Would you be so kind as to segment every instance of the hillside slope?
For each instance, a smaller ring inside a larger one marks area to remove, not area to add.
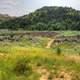
[[[80,30],[80,25],[79,27],[80,23],[80,11],[78,11],[74,9],[66,7],[59,7],[53,6],[55,7],[50,7],[44,6],[46,7],[43,7],[39,9],[34,12],[27,15],[22,16],[14,19],[10,20],[7,21],[2,23],[0,26],[3,26],[1,27],[0,28],[15,29],[19,29],[34,30],[41,30],[39,31],[46,30]]]
[[[5,14],[0,14],[0,24],[3,22],[10,20],[11,18],[9,15]]]

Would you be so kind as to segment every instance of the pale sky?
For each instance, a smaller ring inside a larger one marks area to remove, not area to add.
[[[33,11],[44,6],[65,6],[74,8],[78,10],[80,10],[80,0],[0,0],[0,13],[4,14],[8,14],[12,16],[21,16],[30,12],[34,12]]]

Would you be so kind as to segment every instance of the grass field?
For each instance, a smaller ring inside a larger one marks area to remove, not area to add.
[[[51,39],[52,37],[51,38],[46,36],[34,36],[34,37],[27,35],[29,36],[24,36],[18,41],[1,41],[0,44],[0,80],[80,80],[80,43],[78,42],[73,43],[69,42],[65,42],[58,44],[51,44],[53,45],[49,48],[46,48],[47,44]],[[75,32],[67,31],[65,32],[58,32],[60,36],[62,35],[69,36],[79,35],[80,33],[80,32]],[[53,37],[54,39],[54,36]]]

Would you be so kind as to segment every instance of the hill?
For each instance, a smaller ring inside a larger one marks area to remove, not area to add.
[[[34,30],[38,30],[40,31],[47,30],[51,31],[52,30],[80,30],[80,11],[78,11],[74,9],[66,7],[59,7],[53,6],[55,7],[50,7],[44,6],[46,7],[43,7],[39,9],[34,12],[27,15],[22,16],[17,18],[11,19],[2,23],[1,25],[0,23],[0,28],[3,29],[1,28],[6,29],[10,29],[14,30],[19,29]]]
[[[9,15],[5,14],[0,14],[0,24],[3,22],[10,20],[11,18]]]

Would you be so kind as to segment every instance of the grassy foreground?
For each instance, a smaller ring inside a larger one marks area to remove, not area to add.
[[[47,43],[50,39],[51,38],[45,37],[35,37],[31,39],[30,39],[27,37],[26,39],[25,37],[23,38],[18,42],[14,41],[15,42],[0,42],[0,80],[80,80],[80,47],[80,43],[72,43],[74,44],[67,43],[63,43],[58,45],[54,45],[50,48],[48,49],[45,47]]]

